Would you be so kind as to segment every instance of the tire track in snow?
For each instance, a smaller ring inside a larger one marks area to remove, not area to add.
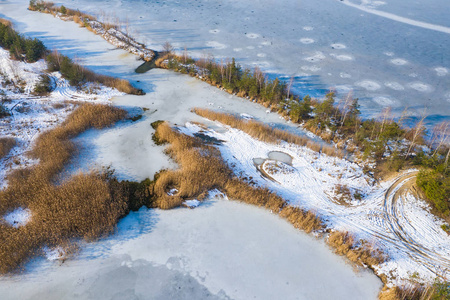
[[[384,205],[385,214],[391,231],[398,239],[401,246],[408,250],[407,253],[410,258],[419,264],[423,265],[429,270],[439,276],[443,276],[436,271],[440,269],[450,270],[450,260],[436,252],[424,246],[420,241],[416,241],[407,230],[400,223],[410,223],[410,222],[402,209],[399,200],[406,201],[406,197],[405,196],[411,187],[411,181],[415,179],[418,172],[414,172],[399,177],[388,189],[385,194]]]
[[[367,13],[373,14],[399,22],[418,27],[431,30],[438,31],[443,33],[450,34],[450,28],[445,26],[438,25],[424,22],[411,19],[386,12],[373,9],[356,4],[353,3],[348,0],[336,0],[339,2],[348,6],[356,8]]]

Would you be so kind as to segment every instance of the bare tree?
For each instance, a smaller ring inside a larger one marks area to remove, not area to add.
[[[347,95],[345,99],[344,104],[342,110],[343,118],[342,116],[341,126],[341,130],[345,122],[346,118],[351,110],[351,108],[354,102],[352,90]]]
[[[19,84],[21,80],[20,76],[20,72],[18,62],[17,62],[13,60],[9,60],[9,62],[8,64],[11,71],[11,73],[13,76],[12,80],[13,78],[14,85],[15,85]]]
[[[450,147],[449,145],[446,157],[444,164],[445,164],[445,167],[448,167],[448,163],[450,155]]]
[[[183,56],[184,64],[185,64],[187,63],[188,55],[187,47],[185,46],[184,45]]]
[[[293,77],[292,75],[287,86],[287,98],[291,97],[290,96],[291,89],[293,84],[294,79],[294,75]]]
[[[58,70],[61,66],[61,57],[60,53],[56,50],[53,50],[53,55],[55,59],[57,64],[58,64]]]
[[[447,168],[450,155],[450,122],[445,122],[445,121],[435,126],[435,130],[436,140],[438,140],[436,148],[433,154],[434,155],[436,155],[441,147],[446,146],[448,147],[446,156],[444,164]]]
[[[166,41],[163,45],[163,50],[166,54],[171,55],[172,55],[173,51],[174,51],[174,47],[172,45],[169,41]]]
[[[443,121],[435,126],[433,129],[433,136],[431,141],[431,145],[433,145],[437,143],[435,150],[433,154],[434,155],[438,152],[441,147],[449,141],[450,137],[450,122],[446,121]]]
[[[380,130],[377,136],[376,135],[377,140],[378,138],[382,133],[385,125],[391,115],[391,107],[387,107],[382,111],[381,116],[381,123]],[[370,139],[372,139],[375,132],[376,127],[374,124],[372,131]]]
[[[426,117],[425,110],[420,120],[412,130],[413,130],[413,135],[410,146],[405,157],[405,159],[407,158],[412,150],[416,144],[418,139],[424,132],[425,131],[424,120]]]

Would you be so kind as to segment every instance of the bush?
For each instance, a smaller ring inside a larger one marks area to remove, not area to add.
[[[417,176],[416,180],[417,184],[438,211],[446,215],[450,214],[449,213],[450,203],[450,180],[449,173],[443,165],[442,165],[437,168],[429,171],[421,170]]]
[[[34,94],[42,96],[47,94],[51,92],[52,90],[52,84],[51,79],[50,77],[46,75],[42,75],[40,80],[36,86],[35,87],[33,91]]]
[[[10,112],[9,109],[4,106],[3,103],[0,103],[0,118],[4,118],[5,117],[10,116]]]
[[[20,60],[25,60],[30,63],[35,62],[40,59],[44,57],[46,50],[44,44],[40,41],[36,39],[26,38],[21,35],[9,26],[2,23],[0,23],[0,46],[10,51],[11,56],[15,59]]]

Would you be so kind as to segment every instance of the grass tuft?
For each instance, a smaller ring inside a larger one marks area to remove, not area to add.
[[[14,138],[10,137],[1,137],[0,140],[0,159],[1,159],[7,155],[10,151],[16,144],[16,140]]]

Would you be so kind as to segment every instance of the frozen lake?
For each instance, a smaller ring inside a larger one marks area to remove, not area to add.
[[[415,115],[420,115],[426,106],[431,122],[437,122],[450,117],[450,22],[447,13],[450,9],[450,3],[446,0],[413,1],[393,0],[378,1],[368,0],[322,0],[286,0],[279,2],[271,0],[245,1],[172,0],[162,1],[134,0],[69,0],[56,2],[96,14],[101,10],[129,20],[130,29],[142,41],[156,50],[167,40],[180,49],[186,47],[191,54],[198,57],[212,53],[217,59],[235,58],[246,66],[258,66],[275,75],[295,78],[294,87],[299,93],[319,96],[332,87],[342,94],[354,89],[354,96],[359,98],[364,116],[377,116],[382,108],[390,105],[397,114],[407,106]]]
[[[449,4],[442,0],[435,0],[406,6],[399,0],[353,2],[329,0],[284,1],[282,6],[271,0],[251,1],[95,1],[76,0],[59,3],[97,14],[100,9],[128,17],[138,39],[157,49],[167,40],[180,48],[186,47],[197,56],[211,53],[217,58],[234,57],[247,66],[260,66],[265,70],[282,76],[295,77],[295,88],[303,94],[322,95],[330,86],[344,92],[354,89],[366,116],[377,115],[383,107],[390,105],[400,111],[407,105],[418,112],[426,106],[435,121],[450,118],[450,70],[448,22],[442,13]],[[172,211],[143,210],[127,217],[120,224],[118,234],[107,240],[87,246],[77,259],[68,261],[59,267],[50,262],[37,261],[30,265],[30,272],[25,275],[0,280],[0,294],[13,299],[18,297],[47,298],[49,289],[56,299],[81,297],[95,299],[104,291],[109,298],[142,298],[148,294],[155,299],[168,294],[180,298],[173,288],[177,283],[189,298],[225,298],[248,299],[252,297],[272,299],[375,298],[381,284],[373,274],[357,274],[321,243],[296,230],[290,225],[267,212],[234,202],[216,201],[194,210],[180,209]],[[106,131],[89,131],[77,139],[84,147],[72,168],[85,167],[95,163],[114,166],[120,178],[141,179],[152,176],[160,168],[174,166],[152,142],[150,122],[161,119],[180,124],[199,119],[188,110],[196,106],[249,114],[266,122],[298,131],[294,126],[278,119],[278,115],[266,113],[263,107],[232,96],[190,77],[163,70],[153,70],[144,74],[135,74],[134,70],[140,63],[135,57],[106,43],[103,39],[70,22],[64,22],[47,15],[27,11],[28,0],[0,1],[0,17],[10,18],[21,33],[42,39],[48,47],[57,49],[96,71],[129,79],[147,92],[146,96],[127,96],[114,99],[114,103],[141,114],[140,106],[149,109],[137,123],[126,122]]]
[[[211,200],[193,210],[177,209],[171,211],[149,210],[143,209],[126,217],[120,222],[117,234],[106,240],[88,245],[77,258],[63,263],[38,260],[28,265],[29,271],[24,275],[0,279],[0,294],[3,299],[187,299],[376,299],[382,282],[367,270],[356,274],[351,265],[332,253],[325,244],[295,229],[290,224],[265,210],[239,203],[225,200]]]

